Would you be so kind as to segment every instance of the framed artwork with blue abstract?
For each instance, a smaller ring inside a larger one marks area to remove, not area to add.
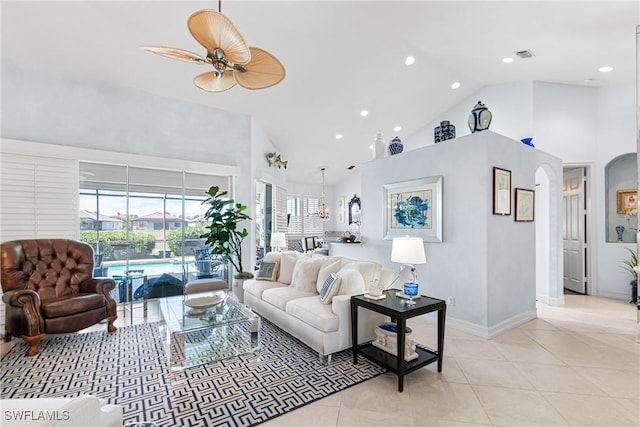
[[[419,237],[428,242],[443,242],[442,219],[443,176],[438,176],[430,177],[401,182],[392,183],[384,185],[385,208],[384,229],[384,239],[392,239],[399,236],[410,236]]]

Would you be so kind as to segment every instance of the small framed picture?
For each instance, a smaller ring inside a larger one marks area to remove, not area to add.
[[[627,190],[617,190],[617,214],[625,214],[637,208],[637,189],[631,189]]]
[[[515,217],[515,221],[522,222],[534,222],[534,206],[535,192],[532,190],[519,188],[515,188],[515,206],[516,212]]]
[[[502,215],[506,216],[511,215],[511,171],[502,168],[494,167],[493,170],[493,215]]]

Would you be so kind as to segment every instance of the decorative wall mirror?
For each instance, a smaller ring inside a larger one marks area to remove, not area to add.
[[[361,225],[361,202],[359,197],[354,194],[353,198],[349,202],[349,211],[348,209],[349,217],[349,225],[356,223],[357,225]]]

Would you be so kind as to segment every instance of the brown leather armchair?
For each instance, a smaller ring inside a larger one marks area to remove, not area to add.
[[[116,329],[113,323],[117,319],[116,304],[109,292],[115,288],[115,282],[111,279],[92,279],[94,260],[92,247],[82,242],[63,239],[32,239],[5,242],[0,245],[1,258],[0,279],[3,292],[2,299],[6,306],[5,332],[4,339],[7,343],[13,336],[21,337],[30,345],[25,355],[30,356],[38,354],[38,342],[47,333],[66,333],[79,331],[103,320],[108,319],[107,331],[113,333]]]

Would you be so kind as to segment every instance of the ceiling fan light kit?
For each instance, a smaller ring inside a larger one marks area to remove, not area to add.
[[[251,90],[268,88],[281,82],[284,78],[286,73],[283,65],[279,60],[265,50],[247,45],[242,36],[228,18],[218,11],[206,9],[195,12],[187,19],[187,26],[194,39],[208,51],[205,57],[183,49],[160,46],[141,46],[145,50],[164,57],[199,64],[209,64],[214,70],[197,75],[193,81],[198,88],[211,92],[221,92],[229,89],[238,84],[243,87]]]

